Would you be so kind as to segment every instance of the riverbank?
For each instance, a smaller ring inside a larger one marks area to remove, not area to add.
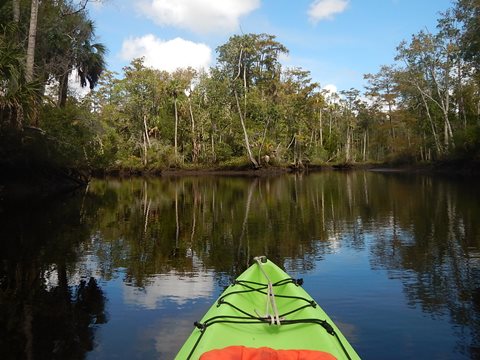
[[[301,168],[285,165],[265,166],[255,169],[244,164],[240,166],[225,166],[207,167],[195,166],[160,169],[100,169],[92,172],[90,176],[96,178],[163,177],[208,176],[262,177],[270,177],[293,173],[300,173],[305,174],[323,171],[349,171],[364,170],[376,172],[397,172],[466,177],[480,177],[480,161],[456,161],[438,161],[434,163],[399,165],[384,163],[318,164],[309,164]],[[69,191],[87,184],[89,176],[84,173],[71,169],[62,169],[54,167],[43,166],[43,167],[31,167],[27,170],[21,171],[17,168],[3,169],[0,173],[0,199],[11,198],[25,198],[31,196],[47,196]]]
[[[405,172],[429,174],[446,174],[462,176],[480,176],[480,161],[464,160],[457,160],[453,161],[439,161],[432,163],[404,164],[376,163],[348,163],[326,164],[309,164],[301,168],[288,165],[272,165],[260,167],[255,169],[248,165],[234,166],[194,166],[159,169],[114,169],[98,171],[93,172],[92,176],[97,178],[114,177],[124,178],[126,177],[149,176],[153,177],[158,176],[177,177],[186,176],[235,176],[256,177],[275,176],[290,173],[307,173],[323,171],[346,171],[365,170],[377,172]]]
[[[388,164],[376,165],[369,167],[369,171],[384,172],[405,172],[431,174],[461,176],[480,176],[480,160],[442,160],[437,162],[416,164],[400,165],[394,165]]]

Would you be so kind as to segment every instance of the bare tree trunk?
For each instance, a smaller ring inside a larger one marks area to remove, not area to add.
[[[345,158],[347,163],[349,163],[351,160],[351,140],[350,125],[348,125],[347,128],[347,136],[345,150]]]
[[[247,201],[246,199],[245,210],[244,219],[242,225],[242,230],[240,235],[238,249],[238,253],[240,254],[243,243],[243,238],[244,240],[245,235],[248,231],[248,219],[251,206],[251,203],[254,191],[258,184],[258,179],[254,179],[249,185],[248,190]],[[249,256],[249,247],[247,242],[247,259]]]
[[[217,127],[215,122],[214,119],[212,119],[211,124],[211,138],[210,136],[211,143],[212,161],[215,162],[217,160],[215,148],[215,136]]]
[[[245,123],[239,101],[238,96],[236,89],[235,88],[234,93],[235,97],[239,114],[240,119],[244,135],[244,139],[247,152],[250,161],[251,161],[255,168],[258,168],[259,166],[252,153],[249,141],[248,134],[246,128]]]
[[[212,134],[211,138],[211,142],[212,158],[213,162],[216,162],[216,157],[215,146],[215,142],[213,134]]]
[[[302,145],[301,143],[297,141],[297,137],[295,134],[293,144],[294,145],[293,149],[294,157],[294,167],[298,169],[303,169],[304,167],[303,162]]]
[[[198,158],[199,152],[196,133],[195,130],[195,124],[192,107],[190,97],[188,97],[189,109],[191,121],[192,139],[192,148],[193,146],[192,153],[192,159],[194,163],[196,163]]]
[[[454,147],[453,133],[448,113],[449,113],[448,107],[447,105],[446,109],[443,109],[444,122],[445,132],[445,146],[447,152],[450,144],[451,143]],[[447,100],[445,101],[449,101],[449,96],[447,96]]]
[[[445,89],[443,97],[440,91],[440,85],[439,85],[433,69],[431,72],[432,78],[434,81],[439,101],[435,101],[440,108],[441,108],[444,120],[444,141],[445,151],[448,152],[450,143],[454,146],[453,139],[453,133],[450,122],[449,117],[450,95],[449,91],[450,77],[449,73],[445,70]],[[449,65],[447,69],[452,69]]]
[[[331,138],[332,132],[332,117],[333,117],[331,113],[330,112],[329,121],[329,138]]]
[[[258,154],[258,160],[259,164],[261,160],[261,152],[263,148],[264,143],[266,138],[266,135],[270,121],[270,118],[268,118],[264,130],[261,142],[259,147]]]
[[[391,136],[393,141],[393,144],[395,144],[395,130],[393,125],[392,112],[393,114],[391,103],[390,105],[390,101],[388,104],[389,109],[388,110],[388,116],[390,127]]]
[[[319,109],[319,139],[321,148],[323,148],[323,124],[322,111],[323,110]]]
[[[363,146],[363,160],[364,162],[366,161],[366,157],[367,141],[367,132],[365,129],[364,133]]]
[[[244,115],[243,113],[244,118],[246,118],[247,108],[247,91],[248,91],[246,73],[246,67],[244,66],[243,72],[243,76],[244,94]]]
[[[144,236],[145,238],[147,234],[151,205],[152,201],[148,196],[148,186],[147,181],[144,180],[144,199],[143,203],[144,207],[143,211],[144,215]]]
[[[143,147],[144,157],[143,162],[145,166],[146,166],[148,162],[147,145],[145,134],[143,134]]]
[[[197,138],[198,142],[199,156],[199,158],[202,152],[202,151],[206,151],[208,147],[207,146],[205,142],[206,138],[205,131],[204,123],[202,122],[200,122],[200,126],[199,133]]]
[[[27,54],[25,75],[25,79],[27,83],[33,81],[34,65],[34,60],[36,40],[37,27],[38,7],[38,0],[31,0],[31,11],[29,31],[28,40]]]
[[[14,40],[16,44],[19,44],[20,40],[19,21],[20,23],[20,0],[12,0],[13,20],[13,21],[15,28]],[[20,119],[23,120],[23,118]]]
[[[175,120],[175,128],[174,149],[175,157],[177,157],[178,153],[178,118],[177,101],[177,97],[175,93],[174,98],[174,102]]]
[[[235,87],[235,82],[241,74],[241,64],[243,52],[243,49],[241,49],[240,52],[238,64],[238,73],[236,77],[233,81],[234,93],[238,111],[243,131],[244,135],[245,144],[248,156],[250,161],[251,161],[255,168],[260,168],[252,153],[249,141],[248,134],[246,129],[244,116],[246,113],[247,99],[246,74],[246,70],[244,69],[243,79],[245,95],[244,100],[244,109],[245,113],[242,113],[242,111],[239,100],[237,91]]]
[[[196,215],[197,211],[196,210],[198,205],[199,199],[198,189],[197,186],[197,182],[193,182],[192,186],[193,194],[192,218],[192,227],[190,241],[190,247],[193,247],[193,244],[195,240],[196,224]]]
[[[462,69],[462,61],[458,61],[457,72],[457,76],[458,82],[457,86],[458,88],[457,92],[460,94],[460,98],[458,100],[458,111],[459,117],[460,119],[461,117],[464,130],[466,129],[467,125],[467,116],[465,106],[465,101],[463,93],[463,85],[462,80],[464,76]]]
[[[58,103],[58,107],[63,108],[65,108],[67,99],[68,87],[68,77],[69,75],[67,70],[64,75],[62,75],[59,80]]]
[[[393,124],[393,115],[392,117],[393,111],[392,106],[392,102],[389,98],[387,101],[388,105],[388,115],[390,127],[391,135],[393,143],[394,145],[395,143],[395,138],[396,138],[395,134],[395,130]],[[388,86],[387,84],[387,90],[386,88],[387,94],[390,94],[391,93],[389,84]]]
[[[148,147],[151,147],[151,143],[149,138],[147,122],[147,118],[146,114],[144,114],[143,119],[144,126],[144,130],[146,142],[148,145]]]
[[[417,88],[422,98],[429,121],[434,139],[435,144],[438,154],[442,153],[440,144],[436,130],[430,111],[427,101],[423,92],[419,86],[417,86]]]
[[[13,5],[12,3],[13,11],[13,19],[14,23],[18,25],[20,18],[20,0],[13,0]]]

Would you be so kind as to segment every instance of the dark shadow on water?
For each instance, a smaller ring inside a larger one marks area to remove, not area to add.
[[[46,199],[3,203],[0,221],[1,236],[0,249],[0,359],[83,359],[86,353],[94,348],[94,338],[96,327],[108,321],[105,311],[105,297],[97,279],[90,277],[75,270],[75,265],[80,255],[79,247],[88,237],[88,232],[81,220],[82,205],[84,200],[82,193],[74,193],[67,196]]]

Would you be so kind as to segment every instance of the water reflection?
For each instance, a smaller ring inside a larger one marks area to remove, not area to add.
[[[166,274],[159,274],[155,276],[141,288],[129,286],[123,288],[124,296],[124,301],[126,304],[138,306],[142,308],[153,310],[162,307],[162,303],[167,301],[175,304],[180,308],[189,302],[201,298],[209,299],[214,289],[214,280],[213,273],[199,269],[196,273],[186,274],[180,274],[173,270],[170,271]]]
[[[150,357],[171,358],[190,331],[192,322],[200,317],[224,286],[247,267],[254,255],[265,254],[292,273],[309,277],[312,293],[334,314],[343,314],[338,322],[364,358],[402,358],[419,355],[446,354],[450,358],[475,358],[479,356],[480,332],[480,224],[480,190],[474,181],[437,179],[421,176],[359,172],[308,174],[266,178],[239,178],[205,177],[93,181],[86,193],[47,204],[3,207],[0,280],[0,358],[54,357],[70,348],[78,359],[93,349],[93,357]],[[44,329],[43,321],[54,318],[57,328]],[[437,326],[428,337],[427,324]]]
[[[65,199],[63,203],[49,206],[37,203],[17,204],[4,208],[0,225],[2,230],[0,280],[0,359],[67,358],[84,358],[86,352],[91,351],[95,345],[93,341],[96,328],[107,321],[105,310],[105,298],[96,278],[78,272],[76,265],[79,245],[87,231],[79,222],[79,197]]]

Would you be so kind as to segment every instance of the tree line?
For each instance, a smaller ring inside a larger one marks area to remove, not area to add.
[[[135,59],[118,74],[107,70],[105,61],[106,47],[96,41],[95,27],[86,10],[87,0],[10,0],[2,5],[0,35],[0,129],[2,136],[14,134],[24,140],[4,145],[3,155],[19,154],[18,148],[25,148],[25,137],[36,139],[29,155],[41,153],[71,167],[94,169],[160,169],[168,167],[206,167],[220,165],[237,168],[276,165],[302,168],[308,164],[375,162],[427,162],[443,159],[478,159],[480,147],[480,5],[476,0],[458,0],[439,17],[435,32],[423,30],[398,45],[396,55],[391,64],[381,66],[377,73],[364,75],[367,85],[362,91],[353,88],[335,93],[328,92],[312,79],[310,71],[302,68],[284,68],[280,58],[289,50],[271,34],[250,34],[234,35],[216,50],[216,64],[207,71],[198,71],[190,68],[167,72],[147,67],[143,58]],[[88,86],[93,90],[83,98],[74,95],[67,82],[75,69],[81,86]]]

